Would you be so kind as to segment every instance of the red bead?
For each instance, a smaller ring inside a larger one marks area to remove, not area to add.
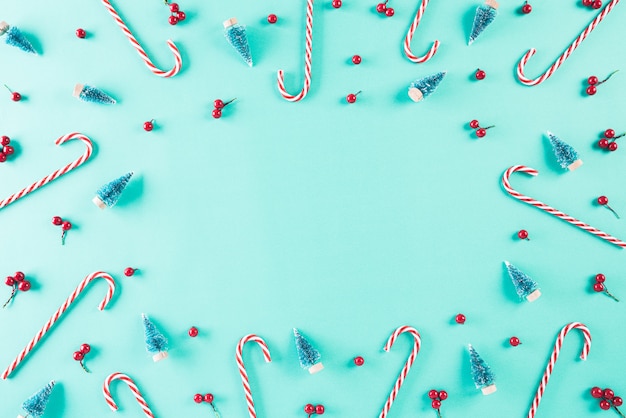
[[[609,402],[605,400],[601,400],[599,404],[600,408],[604,410],[609,410],[611,406]]]
[[[608,198],[605,196],[601,196],[597,198],[597,200],[598,204],[603,205],[609,204],[608,203]]]
[[[588,87],[587,86],[586,93],[589,95],[595,95],[597,91],[597,88],[594,86],[592,85]]]
[[[386,9],[386,3],[379,3],[378,5],[377,3],[376,9],[378,13],[384,13]]]
[[[486,129],[484,128],[480,128],[476,130],[476,136],[480,138],[486,136]]]
[[[188,332],[188,334],[190,337],[194,337],[198,336],[199,331],[198,330],[196,327],[191,327]]]
[[[527,239],[529,235],[527,231],[523,229],[519,231],[518,234],[517,234],[520,239]]]
[[[356,95],[351,93],[346,96],[346,99],[348,103],[355,103],[357,99]]]
[[[606,138],[603,138],[599,140],[598,143],[597,143],[600,148],[608,148],[609,142]]]
[[[6,154],[5,154],[1,152],[0,153],[0,163],[1,163],[5,162],[7,158]]]
[[[362,366],[364,363],[364,358],[360,356],[356,356],[353,361],[356,366]]]
[[[216,109],[213,110],[212,113],[213,118],[217,119],[221,118],[222,114],[221,110],[216,108]]]
[[[308,414],[313,414],[315,411],[315,407],[311,404],[306,404],[304,408],[304,412]]]
[[[89,344],[88,344],[85,343],[80,346],[80,350],[78,350],[84,354],[86,354],[90,352],[91,348]]]
[[[532,6],[530,4],[526,3],[522,8],[522,12],[525,14],[527,14],[531,13],[532,9]]]
[[[352,58],[352,60],[353,64],[358,65],[362,62],[362,58],[358,55],[354,55]]]
[[[431,399],[437,399],[438,395],[438,392],[435,390],[433,389],[428,392],[428,397]]]
[[[623,402],[623,399],[620,397],[614,397],[612,400],[612,402],[613,406],[617,407],[622,406]]]
[[[194,400],[194,402],[198,403],[198,404],[203,402],[203,395],[199,394],[195,394],[193,398]]]
[[[597,398],[601,398],[603,394],[603,393],[602,389],[596,386],[597,387],[593,387],[590,391],[592,397]]]
[[[521,343],[518,337],[512,336],[509,340],[510,345],[514,347],[518,346]]]
[[[475,73],[475,77],[477,80],[481,80],[485,79],[486,75],[485,71],[478,69]]]
[[[214,102],[214,107],[217,109],[221,109],[225,107],[225,103],[220,99],[216,99]]]
[[[436,399],[433,399],[431,403],[433,409],[440,409],[441,405],[441,401]]]
[[[125,267],[124,274],[125,276],[129,277],[133,276],[135,272],[138,269],[135,269],[131,267],[127,267],[126,269]]]
[[[332,7],[336,8],[340,8],[342,5],[342,1],[340,0],[333,0],[332,3]]]
[[[278,18],[275,14],[270,14],[267,19],[268,23],[273,24],[275,24],[277,22]]]
[[[7,136],[4,136],[0,137],[0,144],[3,146],[9,145],[10,141],[10,138]]]
[[[19,281],[18,288],[19,290],[25,292],[30,290],[31,288],[31,284],[28,280],[24,280],[20,282]]]
[[[84,354],[82,352],[78,351],[77,351],[73,353],[73,356],[74,360],[78,361],[82,361],[84,358]]]
[[[172,25],[176,25],[179,21],[178,17],[174,15],[171,15],[168,20],[171,26]]]
[[[610,129],[605,130],[604,135],[606,138],[610,139],[614,138],[615,134],[615,132],[614,130],[609,128]]]
[[[472,120],[471,122],[470,120],[469,126],[474,129],[478,128],[479,127],[479,123],[478,120]]]
[[[446,391],[442,390],[443,391],[439,391],[438,396],[441,401],[443,401],[447,399],[448,397],[448,393]]]
[[[54,216],[52,219],[52,224],[58,226],[60,226],[62,223],[63,222],[62,218],[58,216]]]
[[[12,155],[14,152],[14,147],[10,145],[8,145],[3,147],[2,152],[8,156],[8,155]]]
[[[152,131],[154,127],[154,125],[152,121],[145,121],[143,125],[143,129],[148,132]]]
[[[608,146],[609,151],[611,151],[612,152],[617,150],[618,148],[618,144],[615,142],[611,142]]]
[[[597,77],[595,76],[590,76],[587,81],[589,85],[596,85],[598,82],[599,81]]]
[[[186,19],[186,15],[183,11],[179,11],[176,13],[176,17],[177,15],[179,21],[184,21]]]
[[[212,403],[214,399],[214,396],[210,393],[208,393],[204,395],[204,401],[208,403]]]
[[[595,279],[597,283],[601,283],[605,282],[606,278],[604,274],[600,273],[595,276]]]
[[[16,92],[13,92],[12,95],[12,100],[16,102],[20,101],[22,97],[20,93]]]
[[[387,17],[391,17],[393,16],[395,12],[393,8],[386,8],[385,13]]]
[[[13,286],[16,282],[16,281],[13,277],[9,276],[7,276],[5,280],[5,284],[8,286]]]
[[[588,7],[592,5],[593,1],[594,0],[582,0],[582,2],[583,6],[584,6]]]
[[[80,28],[79,27],[76,31],[76,36],[79,38],[84,39],[86,36],[86,31],[84,29]]]
[[[593,286],[593,290],[596,292],[600,292],[604,291],[605,288],[603,284],[601,283],[594,283]]]
[[[600,0],[595,0],[592,5],[593,10],[594,9],[598,9],[602,7],[602,1]]]
[[[25,278],[25,276],[23,272],[19,271],[17,271],[14,275],[15,280],[18,282],[22,282]]]
[[[72,224],[68,221],[63,221],[62,225],[62,230],[67,231],[71,229],[72,228]]]
[[[324,406],[320,404],[315,407],[315,413],[320,415],[324,414],[325,410],[325,408]]]
[[[179,11],[179,5],[176,3],[170,3],[169,6],[171,12],[175,13]]]
[[[457,316],[456,314],[455,321],[459,324],[464,324],[466,320],[466,318],[464,314],[458,314]]]
[[[612,399],[614,396],[615,395],[613,390],[609,388],[605,388],[603,392],[603,397],[606,399]]]

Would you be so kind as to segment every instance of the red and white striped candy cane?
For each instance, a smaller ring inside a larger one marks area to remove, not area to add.
[[[154,418],[154,415],[148,405],[135,383],[128,375],[117,372],[109,375],[105,380],[103,386],[103,394],[106,402],[113,411],[117,411],[118,407],[113,398],[110,391],[110,386],[113,380],[121,380],[127,384],[147,418]]]
[[[168,71],[163,71],[155,66],[137,40],[108,0],[101,0],[103,4],[107,9],[118,25],[122,30],[132,45],[136,50],[144,62],[151,72],[158,76],[166,78],[176,75],[182,67],[182,60],[181,55],[177,47],[172,40],[167,40],[168,47],[173,54],[175,59],[174,67]]]
[[[541,75],[534,79],[527,78],[524,74],[524,70],[525,66],[531,57],[536,53],[536,49],[532,48],[522,57],[517,66],[517,75],[519,80],[524,84],[530,86],[534,86],[540,84],[552,75],[595,28],[600,23],[619,1],[620,0],[611,0],[605,7],[596,17],[580,34],[546,71]]]
[[[86,145],[86,149],[83,155],[74,161],[59,169],[38,181],[16,193],[1,201],[0,202],[0,209],[12,203],[39,188],[56,179],[81,165],[90,158],[93,148],[91,141],[88,137],[79,133],[72,133],[59,137],[55,142],[56,145],[60,145],[72,139],[79,139]]]
[[[626,247],[626,243],[600,230],[549,206],[542,202],[521,194],[511,187],[509,180],[510,175],[517,171],[526,173],[534,176],[538,176],[538,171],[532,168],[522,165],[515,165],[506,170],[502,178],[502,184],[505,190],[513,197],[523,202],[543,210],[594,235],[622,248]]]
[[[392,333],[383,349],[388,352],[391,348],[399,335],[406,332],[413,336],[414,342],[412,350],[392,389],[378,418],[385,418],[387,415],[397,395],[415,360],[421,345],[421,340],[420,335],[415,328],[407,326],[400,326]]]
[[[306,19],[306,29],[305,56],[304,85],[301,91],[296,95],[292,95],[287,92],[284,83],[284,74],[283,70],[278,70],[278,74],[277,78],[278,84],[278,88],[282,97],[291,102],[295,102],[299,101],[305,97],[309,90],[311,82],[311,68],[312,46],[313,0],[307,0]]]
[[[437,40],[434,41],[428,53],[422,56],[417,56],[412,53],[411,48],[411,42],[415,32],[421,20],[427,6],[430,0],[422,0],[415,17],[410,27],[404,40],[404,50],[405,54],[409,60],[415,63],[422,63],[426,62],[432,58],[436,53],[440,44],[441,43]]]
[[[115,280],[107,273],[99,271],[87,275],[80,283],[77,287],[44,325],[35,335],[1,375],[1,379],[6,379],[24,359],[27,355],[37,344],[76,299],[80,294],[94,279],[101,278],[107,282],[108,286],[107,294],[97,308],[102,311],[107,305],[113,296],[115,289]]]
[[[242,354],[243,348],[246,343],[250,341],[256,342],[261,348],[266,363],[271,361],[271,357],[270,352],[264,340],[260,337],[254,334],[249,334],[240,339],[236,349],[236,361],[238,366],[242,381],[250,418],[256,418],[256,413],[255,409],[248,377],[243,361]]]
[[[561,329],[556,341],[549,361],[528,414],[527,418],[534,418],[538,407],[557,359],[565,337],[571,330],[578,329],[582,332],[584,339],[583,348],[580,357],[582,360],[586,360],[591,344],[591,336],[589,330],[584,324],[577,322],[572,322]]]

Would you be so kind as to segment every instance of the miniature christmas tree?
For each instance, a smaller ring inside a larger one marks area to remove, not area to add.
[[[527,275],[515,266],[506,261],[505,262],[508,273],[512,281],[518,295],[521,299],[526,298],[529,302],[533,302],[541,296],[541,293],[539,289],[538,284]]]
[[[581,166],[583,162],[579,157],[578,153],[573,147],[563,141],[552,133],[548,131],[547,134],[558,162],[562,168],[566,168],[570,171],[574,170]]]
[[[28,39],[23,35],[19,29],[15,27],[11,27],[7,22],[1,21],[0,24],[0,36],[5,36],[5,42],[9,45],[16,47],[26,52],[36,54],[36,51]]]
[[[481,389],[483,395],[488,395],[495,392],[497,389],[495,383],[495,376],[491,369],[483,359],[479,355],[470,343],[469,348],[472,377],[475,383],[477,389]]]
[[[445,76],[446,72],[444,71],[425,77],[416,80],[411,83],[409,87],[408,94],[411,99],[415,102],[418,102],[424,99],[430,95],[436,90],[438,86]]]
[[[79,83],[74,86],[73,96],[83,101],[104,104],[115,104],[117,101],[105,93],[101,90],[97,88],[85,85]]]
[[[494,20],[497,14],[498,3],[494,0],[486,0],[485,4],[478,6],[475,16],[471,32],[469,38],[468,45],[471,45],[476,39]]]
[[[133,171],[126,174],[104,185],[97,190],[96,195],[92,200],[99,208],[103,209],[107,207],[111,207],[115,205],[119,199],[123,191],[124,190],[133,174]]]
[[[298,330],[294,328],[293,330],[294,334],[296,347],[298,354],[300,363],[303,368],[308,369],[309,373],[313,374],[321,371],[324,367],[320,360],[322,355],[300,334]]]
[[[252,67],[253,63],[247,38],[245,26],[239,25],[235,17],[223,22],[225,36],[228,41],[250,67]]]
[[[34,394],[29,398],[22,404],[22,408],[27,412],[27,416],[18,415],[18,418],[25,418],[31,416],[37,418],[41,417],[43,415],[49,399],[49,397],[54,387],[55,383],[56,382],[52,381],[43,388]]]
[[[149,319],[145,314],[142,314],[145,336],[146,347],[148,352],[153,353],[153,361],[157,362],[168,357],[168,341]]]

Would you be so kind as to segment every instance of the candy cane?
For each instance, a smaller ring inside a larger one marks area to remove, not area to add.
[[[86,287],[90,283],[95,279],[100,278],[106,280],[108,287],[107,294],[98,307],[99,310],[103,310],[107,306],[113,295],[115,290],[115,281],[110,275],[104,272],[98,271],[87,275],[80,283],[77,287],[44,325],[35,335],[26,346],[0,376],[2,379],[6,379],[24,359],[26,356],[44,336],[75,300]]]
[[[536,207],[545,211],[596,236],[622,248],[626,247],[626,243],[598,229],[591,226],[541,202],[518,192],[511,187],[509,180],[510,175],[517,171],[523,172],[534,176],[538,176],[538,171],[532,168],[522,165],[515,165],[506,170],[502,178],[502,184],[505,190],[513,197],[523,202]]]
[[[434,41],[428,53],[422,56],[417,56],[412,53],[411,48],[411,42],[415,32],[421,20],[427,6],[430,0],[422,0],[415,17],[410,27],[404,40],[404,50],[405,54],[409,60],[415,63],[422,63],[426,62],[432,58],[436,53],[440,44],[441,43],[437,40]]]
[[[111,409],[113,411],[117,411],[118,407],[111,394],[110,389],[110,385],[113,381],[118,379],[126,383],[132,392],[137,401],[141,407],[147,418],[154,418],[154,415],[133,380],[128,375],[117,372],[109,375],[105,380],[103,386],[103,393],[105,400]]]
[[[299,101],[305,97],[309,90],[311,82],[311,67],[312,45],[312,35],[313,13],[313,0],[307,0],[306,19],[306,31],[305,54],[305,75],[304,85],[301,91],[295,96],[288,93],[285,88],[284,81],[284,74],[283,70],[278,70],[278,74],[277,78],[278,84],[278,88],[282,97],[291,102],[295,102]]]
[[[145,64],[155,75],[167,78],[176,75],[182,67],[182,60],[181,55],[176,45],[171,40],[167,40],[168,47],[173,54],[175,59],[174,67],[168,71],[161,70],[154,65],[144,50],[128,28],[117,12],[108,0],[101,0],[103,4],[107,9],[115,21],[125,34],[129,41],[139,54]]]
[[[55,142],[56,145],[61,145],[67,141],[77,138],[84,142],[87,148],[82,156],[69,164],[55,171],[47,176],[5,199],[0,202],[0,209],[8,205],[63,175],[86,162],[91,156],[93,149],[91,141],[89,138],[79,133],[72,133],[59,137]]]
[[[263,339],[254,334],[249,334],[240,339],[236,349],[236,361],[238,366],[242,381],[250,418],[256,418],[256,413],[252,396],[247,373],[243,362],[242,353],[244,345],[249,341],[254,341],[260,346],[266,363],[271,361],[271,356],[268,347]]]
[[[524,74],[524,70],[525,66],[531,57],[536,53],[536,49],[532,48],[522,57],[517,66],[517,75],[519,80],[524,84],[530,86],[534,86],[540,84],[552,75],[595,28],[600,23],[619,1],[620,0],[611,0],[602,11],[580,34],[546,71],[541,75],[534,79],[527,78]]]
[[[583,333],[584,343],[580,357],[582,360],[586,360],[591,344],[591,336],[589,330],[584,324],[577,322],[572,322],[561,329],[556,341],[549,361],[536,393],[535,397],[529,411],[527,418],[534,418],[541,399],[547,385],[549,379],[559,355],[559,353],[565,337],[572,329],[578,329]]]
[[[378,418],[385,418],[399,391],[404,381],[407,376],[414,361],[419,351],[421,344],[421,340],[420,335],[415,328],[406,326],[399,327],[392,333],[383,349],[388,352],[391,348],[399,335],[406,332],[412,335],[414,339],[413,348],[391,391],[381,412]]]

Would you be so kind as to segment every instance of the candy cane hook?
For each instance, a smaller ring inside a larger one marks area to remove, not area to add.
[[[572,322],[561,329],[556,341],[549,361],[536,393],[535,397],[529,411],[527,418],[534,418],[538,407],[557,359],[565,337],[572,329],[578,329],[582,332],[584,339],[583,348],[580,357],[582,360],[586,360],[591,344],[591,336],[589,330],[584,324],[577,322]]]
[[[167,45],[174,56],[175,62],[174,67],[168,71],[161,70],[155,66],[137,40],[108,0],[101,0],[103,4],[127,37],[129,41],[136,50],[144,62],[151,72],[158,76],[166,78],[176,75],[182,67],[182,60],[181,55],[176,45],[171,40],[167,40]]]
[[[286,91],[284,83],[284,74],[283,70],[278,70],[278,74],[277,78],[279,91],[283,98],[291,102],[295,102],[299,101],[305,97],[309,90],[311,82],[311,67],[312,45],[312,35],[313,13],[313,0],[307,0],[306,19],[306,31],[305,54],[304,86],[298,95],[291,95]]]
[[[519,80],[524,84],[530,86],[534,86],[540,84],[552,75],[595,28],[600,23],[619,1],[620,0],[611,0],[605,7],[596,17],[580,34],[544,73],[535,79],[530,79],[525,76],[524,71],[525,66],[529,60],[536,52],[536,48],[531,48],[521,59],[517,65],[517,75]]]
[[[260,337],[254,334],[249,334],[240,339],[236,349],[236,361],[238,366],[242,381],[250,418],[256,418],[256,413],[255,409],[248,377],[243,361],[242,354],[244,345],[249,341],[254,341],[260,346],[266,363],[271,362],[271,357],[270,352],[264,340]]]
[[[55,142],[56,145],[60,145],[72,139],[79,139],[86,145],[86,149],[82,156],[69,164],[55,171],[47,176],[5,199],[0,202],[0,209],[1,209],[39,188],[56,179],[81,165],[89,159],[93,151],[93,147],[90,139],[87,137],[79,133],[72,133],[59,137]]]
[[[502,178],[502,184],[505,190],[513,197],[523,202],[543,210],[550,214],[559,218],[588,232],[613,244],[622,248],[626,247],[626,243],[600,230],[549,206],[542,202],[521,194],[511,187],[509,180],[510,175],[517,171],[523,172],[533,176],[538,176],[538,171],[532,168],[522,165],[515,165],[506,170]]]
[[[134,381],[127,375],[122,373],[117,372],[109,375],[105,380],[103,386],[103,393],[105,400],[111,409],[113,411],[117,411],[118,407],[111,394],[110,387],[112,381],[119,379],[127,384],[147,418],[154,418],[154,415],[142,395]]]
[[[113,296],[115,289],[115,281],[110,275],[104,272],[98,271],[87,275],[79,284],[66,300],[35,335],[2,374],[0,377],[5,380],[15,369],[51,328],[56,322],[76,299],[85,288],[89,284],[95,279],[100,278],[104,279],[108,285],[108,290],[104,298],[97,308],[102,311],[108,304]]]
[[[405,54],[409,60],[415,63],[424,63],[430,60],[436,53],[440,44],[438,40],[434,41],[428,53],[422,56],[417,56],[412,53],[411,48],[411,42],[415,32],[421,20],[429,1],[430,0],[422,0],[415,17],[407,33],[403,43]]]
[[[385,418],[387,415],[399,391],[413,364],[421,346],[421,340],[420,335],[415,328],[407,326],[400,326],[392,333],[383,349],[388,352],[391,348],[399,335],[406,332],[412,335],[414,339],[413,347],[411,352],[405,363],[405,364],[398,377],[394,386],[391,391],[381,412],[378,418]]]

